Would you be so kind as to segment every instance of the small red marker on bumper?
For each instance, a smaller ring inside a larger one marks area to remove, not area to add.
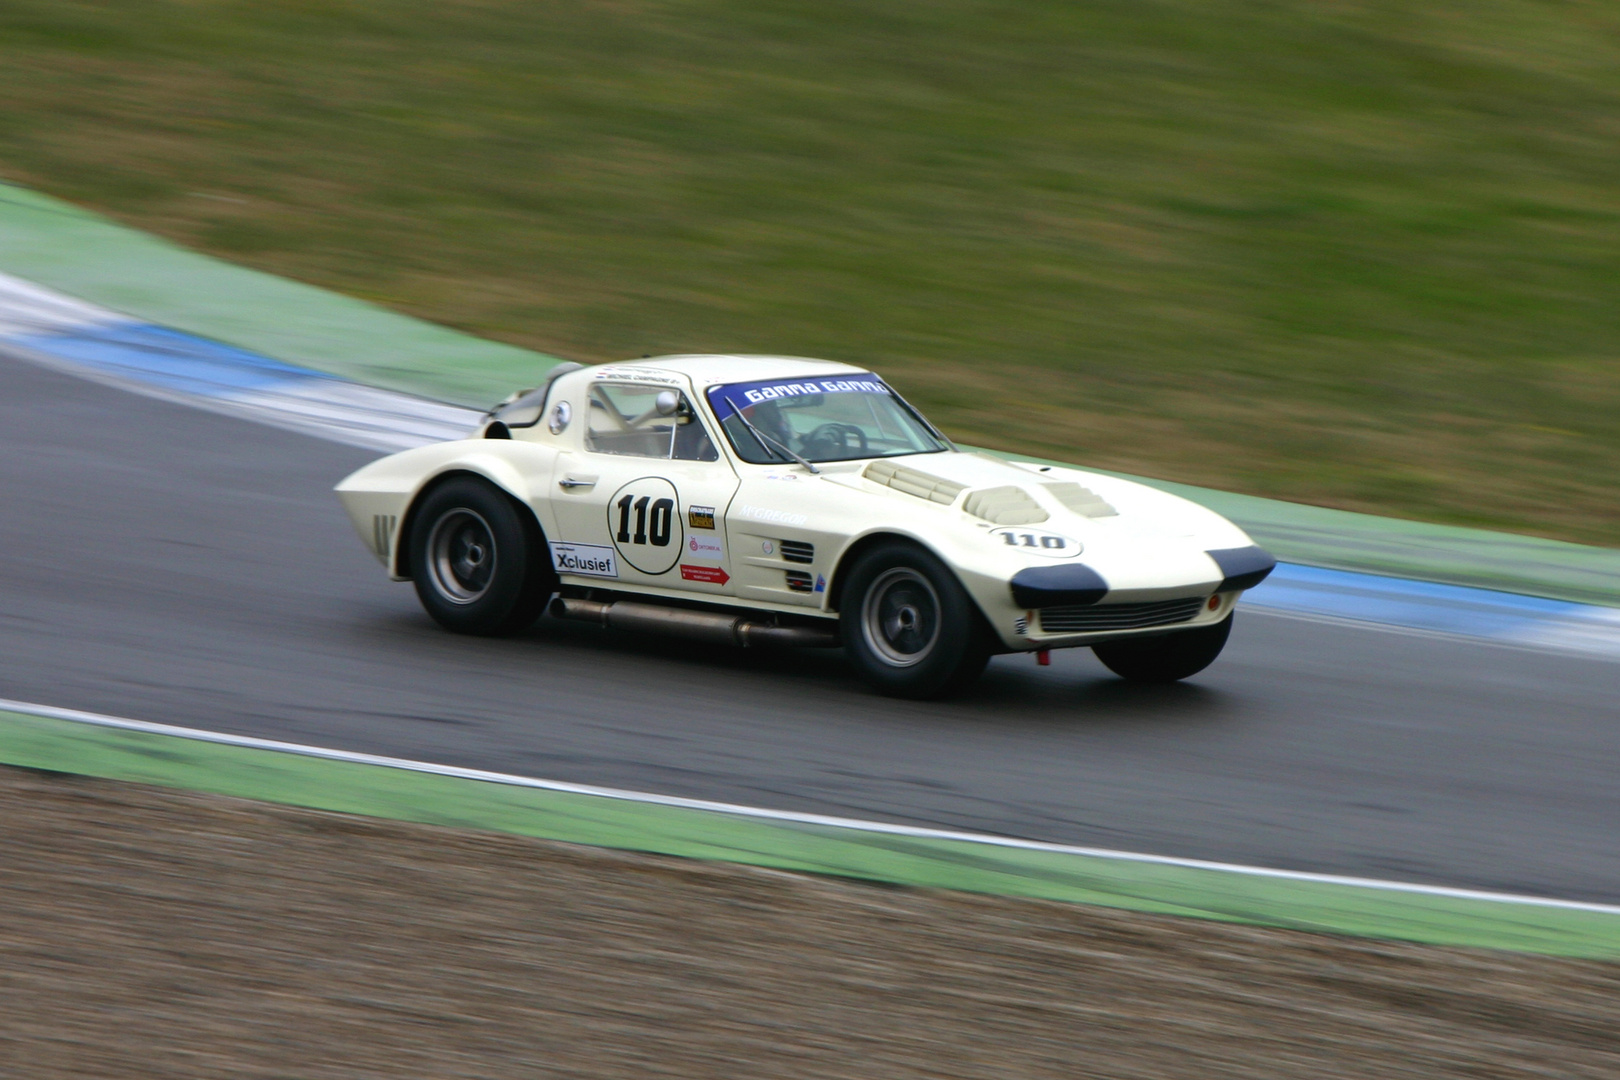
[[[1041,649],[1036,651],[1036,658],[1039,666],[1050,666],[1050,649]]]

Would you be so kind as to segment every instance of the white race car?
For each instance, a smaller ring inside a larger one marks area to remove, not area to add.
[[[1140,484],[1069,468],[1010,461],[958,449],[876,375],[847,365],[799,358],[707,355],[666,357],[604,366],[561,365],[536,389],[517,394],[490,412],[471,437],[392,454],[348,476],[336,489],[363,539],[397,580],[411,580],[426,611],[448,630],[489,635],[521,631],[542,613],[627,629],[671,632],[736,645],[843,646],[857,670],[880,691],[908,697],[938,697],[970,684],[994,654],[1090,646],[1106,666],[1126,679],[1161,682],[1192,676],[1214,660],[1228,638],[1236,598],[1268,575],[1275,561],[1237,527],[1204,507]]]

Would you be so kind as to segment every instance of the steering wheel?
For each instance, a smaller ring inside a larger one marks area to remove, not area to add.
[[[851,448],[851,435],[855,441],[855,448],[861,453],[857,456],[864,456],[869,449],[867,436],[860,427],[850,424],[835,422],[828,422],[820,425],[803,437],[802,444],[806,451],[810,451],[812,447],[824,446],[829,453],[848,452]]]

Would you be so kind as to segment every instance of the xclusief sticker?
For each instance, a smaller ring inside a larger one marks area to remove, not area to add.
[[[688,507],[688,522],[690,527],[694,529],[714,530],[716,528],[715,521],[715,508],[711,506],[701,506],[693,505]]]
[[[642,477],[623,485],[610,499],[607,506],[608,530],[619,556],[634,569],[648,575],[662,574],[674,567],[681,556],[685,534],[677,509],[679,498],[676,488],[668,480],[658,477]]]
[[[619,574],[614,549],[606,546],[552,542],[550,546],[555,568],[559,573],[608,578],[617,578]]]

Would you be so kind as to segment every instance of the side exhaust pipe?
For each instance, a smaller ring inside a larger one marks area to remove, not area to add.
[[[559,596],[553,600],[549,610],[554,617],[589,622],[608,628],[679,636],[722,645],[742,647],[766,645],[817,648],[832,648],[841,644],[833,627],[801,626],[777,626],[750,620],[747,616],[695,610],[634,601],[600,602]]]

